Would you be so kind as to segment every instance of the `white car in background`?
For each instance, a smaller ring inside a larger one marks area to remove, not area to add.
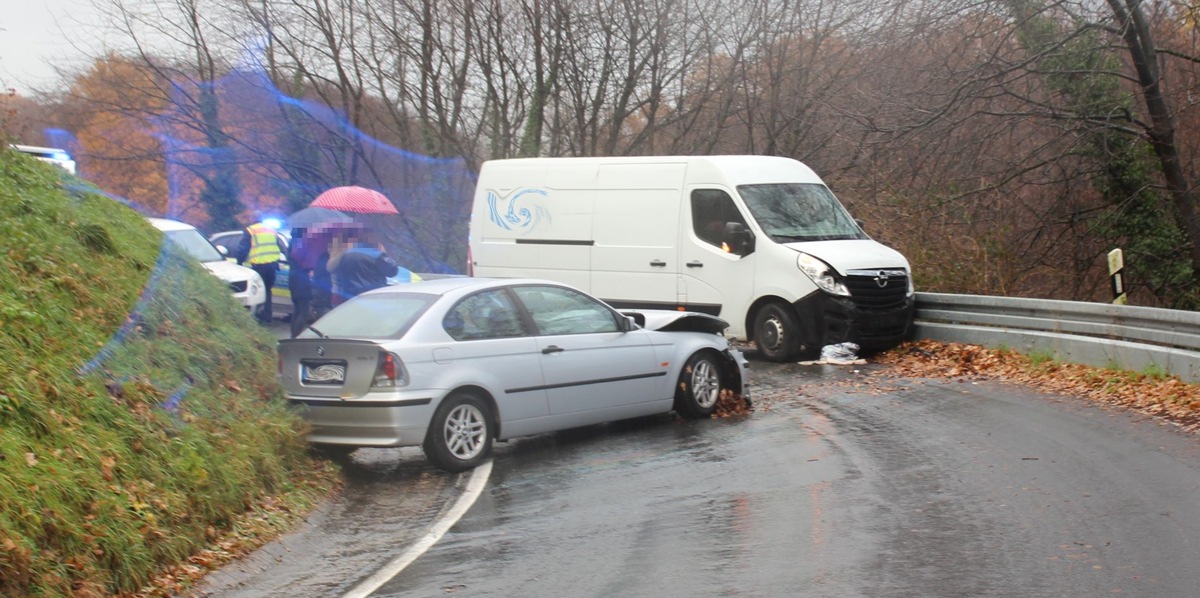
[[[274,285],[272,289],[272,309],[275,317],[288,316],[292,313],[293,306],[289,284],[290,269],[286,259],[280,261]],[[243,236],[243,230],[221,231],[209,236],[208,240],[219,250],[227,261],[236,264],[236,259],[233,257]],[[278,232],[285,257],[290,243],[290,235],[285,232]]]
[[[164,233],[167,239],[181,247],[200,262],[209,272],[229,285],[234,298],[253,313],[265,302],[266,297],[265,286],[260,276],[252,269],[227,261],[220,251],[194,227],[185,223],[173,220],[156,218],[148,218],[152,225]]]

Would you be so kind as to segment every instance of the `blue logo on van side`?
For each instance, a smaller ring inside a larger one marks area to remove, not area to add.
[[[550,213],[545,207],[536,204],[526,205],[525,196],[532,194],[544,197],[548,196],[547,191],[540,189],[519,189],[507,197],[500,197],[495,190],[488,190],[487,195],[490,220],[498,226],[506,230],[517,231],[527,233],[533,230],[542,219],[550,221]]]

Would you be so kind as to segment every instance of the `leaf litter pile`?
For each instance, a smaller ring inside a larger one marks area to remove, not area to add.
[[[745,399],[741,394],[736,393],[729,389],[724,389],[720,391],[717,405],[712,417],[719,418],[749,414],[752,410],[752,406],[750,401]]]
[[[903,344],[872,359],[878,363],[889,367],[880,374],[909,378],[935,378],[967,380],[1002,380],[1020,383],[1045,391],[1082,397],[1164,418],[1177,424],[1189,432],[1200,429],[1200,385],[1185,383],[1177,378],[1152,372],[1148,373],[1099,368],[1027,356],[1013,351],[991,349],[965,344],[923,340]]]

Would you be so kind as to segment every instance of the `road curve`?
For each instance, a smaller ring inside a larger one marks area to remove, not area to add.
[[[499,444],[492,476],[475,506],[432,548],[372,594],[378,596],[1017,596],[1195,596],[1200,580],[1194,558],[1200,537],[1200,447],[1195,436],[1147,417],[1069,397],[1049,396],[1008,384],[887,378],[876,368],[753,363],[756,411],[748,417],[694,422],[658,417]],[[431,526],[461,480],[430,472],[416,455],[362,457],[339,504],[336,528],[321,529],[319,520],[302,533],[308,544],[326,537],[344,543],[351,518],[356,538],[371,538],[374,525],[396,541],[372,540],[353,554],[353,566],[331,564],[325,576],[307,570],[328,561],[330,551],[303,566],[308,586],[285,579],[298,568],[262,566],[251,579],[241,579],[232,595],[339,595],[405,550],[405,542]],[[416,500],[413,481],[438,485],[436,500]],[[400,496],[421,508],[421,516],[390,511]],[[395,522],[403,517],[405,534],[397,534]]]

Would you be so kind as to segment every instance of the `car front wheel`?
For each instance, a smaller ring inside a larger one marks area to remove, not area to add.
[[[719,399],[722,386],[720,357],[711,351],[702,351],[690,356],[681,372],[677,385],[675,399],[675,409],[681,416],[691,419],[698,419],[708,417],[715,411]]]
[[[438,468],[454,473],[472,469],[484,461],[490,453],[494,436],[491,411],[486,401],[474,394],[460,393],[451,396],[444,400],[435,413],[423,445],[427,458]]]

